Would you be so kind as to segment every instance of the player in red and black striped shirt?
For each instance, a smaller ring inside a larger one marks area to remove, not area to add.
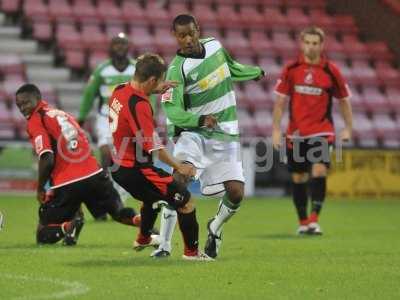
[[[324,37],[324,33],[319,27],[311,27],[303,30],[301,34],[301,47],[302,53],[297,60],[286,66],[276,86],[275,91],[277,98],[274,109],[273,120],[273,144],[276,149],[280,148],[282,141],[280,126],[282,115],[289,99],[289,123],[286,136],[288,167],[292,175],[293,185],[293,199],[297,210],[300,226],[298,230],[299,234],[309,233],[316,234],[323,234],[317,220],[325,198],[326,188],[326,178],[330,160],[330,150],[335,138],[335,134],[331,111],[333,98],[338,99],[340,109],[346,125],[340,136],[343,141],[351,139],[352,123],[352,114],[349,99],[350,95],[348,87],[338,68],[330,61],[322,55]],[[307,183],[309,179],[309,173],[311,173],[311,195],[312,205],[310,217],[308,216],[307,209],[308,196],[307,191]]]
[[[114,188],[108,176],[98,165],[85,134],[73,117],[65,112],[49,106],[46,101],[42,100],[40,91],[34,84],[25,84],[16,91],[16,104],[21,112],[27,118],[27,132],[33,147],[39,157],[37,199],[40,203],[39,214],[39,223],[37,231],[37,242],[41,244],[46,243],[55,243],[64,238],[64,244],[69,245],[76,244],[79,233],[83,225],[83,217],[80,212],[81,203],[89,204],[107,212],[117,221],[123,224],[137,226],[140,222],[140,216],[131,208],[124,208],[117,192]],[[46,192],[46,184],[50,186]]]
[[[192,165],[183,163],[170,156],[160,141],[154,127],[153,114],[149,99],[149,95],[160,85],[164,78],[166,69],[166,65],[158,55],[152,54],[146,54],[138,58],[133,80],[116,88],[109,100],[109,119],[113,140],[114,147],[112,156],[114,163],[112,175],[115,181],[131,194],[135,198],[143,202],[141,213],[141,223],[140,232],[134,243],[134,248],[140,250],[149,246],[153,246],[157,243],[150,234],[157,217],[158,211],[157,202],[161,201],[177,210],[178,214],[178,220],[185,244],[183,258],[189,260],[197,260],[206,261],[212,259],[198,250],[198,237],[199,227],[197,222],[194,201],[184,183],[179,182],[171,175],[153,165],[152,155],[157,155],[160,160],[170,166],[178,173],[186,178],[190,178],[195,175],[195,170]],[[156,257],[163,257],[171,255],[168,250],[158,251]]]

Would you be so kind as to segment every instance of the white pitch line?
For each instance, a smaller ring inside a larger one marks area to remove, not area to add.
[[[60,299],[71,296],[75,296],[85,294],[91,289],[82,283],[75,281],[68,281],[56,279],[49,278],[24,275],[2,274],[0,272],[0,277],[22,281],[41,282],[49,283],[62,286],[67,289],[63,291],[42,295],[34,295],[24,296],[13,298],[13,300],[48,299]]]

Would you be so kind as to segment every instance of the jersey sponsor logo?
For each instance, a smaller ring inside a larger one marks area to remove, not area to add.
[[[211,73],[207,76],[198,82],[198,86],[201,91],[205,91],[213,88],[216,86],[229,76],[229,70],[226,64],[224,64]]]
[[[35,142],[35,149],[38,154],[42,151],[44,147],[43,146],[43,137],[42,135],[38,135],[35,139],[34,144]]]
[[[191,77],[194,81],[197,80],[199,74],[197,73],[199,72],[196,72],[192,74]]]
[[[321,88],[310,86],[299,85],[295,85],[294,88],[297,93],[302,94],[310,95],[319,96],[323,93],[323,89]]]
[[[161,102],[172,102],[173,88],[168,89],[163,95],[162,93]]]
[[[305,76],[304,83],[308,84],[312,84],[313,82],[313,77],[312,73],[309,73]]]

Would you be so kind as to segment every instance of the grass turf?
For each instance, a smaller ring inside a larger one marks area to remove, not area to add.
[[[321,237],[298,237],[294,235],[296,225],[292,203],[286,199],[249,199],[234,218],[225,227],[224,243],[218,261],[209,263],[181,261],[182,245],[179,230],[175,231],[173,256],[165,260],[154,260],[149,257],[150,250],[137,253],[131,250],[131,243],[136,234],[136,228],[124,226],[112,222],[100,223],[93,222],[89,216],[80,238],[79,245],[72,248],[65,248],[60,245],[37,247],[34,242],[37,205],[32,197],[1,196],[0,209],[6,217],[5,227],[0,233],[0,299],[201,299],[396,299],[400,296],[400,256],[399,221],[400,201],[328,201],[321,223],[326,234]],[[198,204],[198,216],[200,225],[201,245],[204,245],[207,218],[215,213],[217,201],[201,200]]]

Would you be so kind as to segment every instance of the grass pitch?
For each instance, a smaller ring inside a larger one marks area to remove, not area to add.
[[[137,229],[112,222],[96,223],[87,214],[87,222],[82,232],[78,246],[66,249],[60,245],[37,247],[34,242],[34,234],[36,225],[37,205],[33,197],[1,196],[0,209],[6,217],[5,227],[0,233],[0,299],[216,299],[399,299],[400,295],[400,217],[400,201],[328,201],[321,222],[325,234],[321,237],[298,237],[294,234],[296,226],[293,204],[287,199],[248,199],[239,212],[225,227],[224,241],[218,261],[209,263],[189,262],[181,260],[182,246],[180,231],[175,231],[173,256],[165,260],[154,260],[149,257],[150,250],[136,253],[130,248]],[[201,231],[201,246],[203,246],[206,233],[205,226],[207,219],[215,213],[217,201],[201,200],[198,204],[198,215]],[[137,207],[137,202],[131,201],[130,205]]]

